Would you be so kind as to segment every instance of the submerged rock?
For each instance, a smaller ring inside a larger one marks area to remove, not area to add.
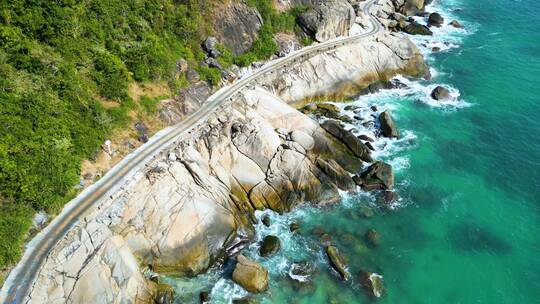
[[[377,231],[373,229],[369,229],[366,233],[365,235],[365,239],[368,244],[373,247],[376,247],[380,244],[379,235]]]
[[[348,280],[350,276],[346,269],[347,265],[346,266],[346,261],[344,257],[335,246],[327,246],[326,249],[326,253],[332,267],[339,273],[343,280]]]
[[[383,191],[379,197],[378,198],[384,205],[388,205],[398,200],[399,198],[398,194],[393,191]]]
[[[266,291],[268,288],[268,271],[264,267],[259,264],[255,262],[250,260],[242,255],[237,256],[237,263],[233,272],[232,278],[234,282],[235,282],[241,286],[245,289],[250,292],[258,293]]]
[[[325,246],[330,246],[332,242],[332,236],[326,233],[325,233],[321,235],[320,238],[321,243]]]
[[[369,218],[373,216],[374,216],[374,212],[373,208],[369,207],[370,206],[363,205],[362,207],[361,205],[359,212],[361,216],[365,218]]]
[[[344,143],[354,154],[362,160],[368,162],[373,162],[373,158],[371,157],[369,148],[363,143],[355,136],[349,131],[344,129],[344,128],[338,121],[332,120],[326,120],[321,126],[321,127]]]
[[[309,282],[311,279],[311,277],[315,271],[314,267],[311,263],[307,262],[300,262],[296,263],[293,263],[290,268],[288,274],[290,278],[296,281],[301,282]]]
[[[360,280],[362,285],[364,289],[369,295],[377,298],[381,297],[384,291],[384,286],[383,277],[380,275],[376,273],[366,272],[368,271],[363,271],[360,275]]]
[[[435,12],[436,13],[431,13],[428,18],[428,23],[430,26],[434,26],[439,27],[444,23],[444,19],[440,14]]]
[[[414,21],[412,22],[411,22],[403,28],[404,31],[409,34],[416,35],[433,35],[433,33],[427,26],[417,23],[419,22]]]
[[[262,244],[260,248],[260,255],[264,257],[268,257],[273,255],[279,251],[281,247],[281,243],[278,237],[271,235],[267,235],[263,240]]]
[[[394,180],[394,176],[392,168],[389,164],[379,161],[377,161],[372,165],[363,173],[354,177],[353,178],[358,185],[362,187],[362,189],[366,191],[379,190],[390,190],[393,188]]]
[[[389,111],[384,111],[386,112],[381,113],[379,117],[379,121],[381,128],[382,133],[384,137],[391,138],[397,138],[401,135],[395,124],[391,114]]]
[[[348,244],[352,244],[356,241],[355,237],[351,234],[344,234],[340,236],[340,240],[345,243]]]

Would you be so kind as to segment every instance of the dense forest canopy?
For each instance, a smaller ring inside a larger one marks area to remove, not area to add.
[[[204,17],[205,12],[210,11],[211,1],[138,0],[134,1],[112,0],[12,0],[0,3],[0,205],[0,267],[17,260],[23,236],[29,228],[33,211],[42,209],[55,213],[74,193],[73,186],[78,184],[81,160],[92,157],[113,128],[125,126],[129,119],[126,113],[135,106],[127,94],[130,81],[168,80],[174,88],[172,72],[176,60],[182,57],[195,62],[202,55],[199,44],[210,28]],[[119,106],[106,109],[98,100],[105,99],[117,102]]]
[[[133,101],[127,92],[131,82],[167,81],[172,93],[186,85],[185,79],[175,74],[175,63],[182,57],[197,69],[203,79],[216,84],[221,78],[219,70],[198,64],[205,58],[199,44],[212,32],[211,13],[218,0],[10,0],[0,2],[0,269],[18,260],[25,235],[30,227],[33,214],[39,209],[55,214],[76,192],[74,187],[79,181],[81,162],[93,157],[112,130],[126,126],[130,121],[128,112],[145,106]],[[276,52],[277,46],[272,36],[276,31],[294,31],[296,15],[304,8],[297,8],[281,14],[273,8],[271,0],[248,0],[248,4],[257,8],[265,21],[251,51],[235,58],[225,49],[219,63],[227,67],[232,64],[247,65],[256,60],[264,59]],[[102,101],[117,103],[115,107],[105,107]]]

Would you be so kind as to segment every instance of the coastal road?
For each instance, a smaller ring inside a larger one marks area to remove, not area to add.
[[[304,48],[287,56],[269,63],[231,85],[223,88],[210,97],[204,105],[196,112],[178,124],[161,132],[147,143],[133,152],[125,158],[96,183],[86,189],[66,206],[62,212],[42,231],[30,242],[21,261],[11,272],[0,293],[0,299],[2,303],[16,304],[28,302],[28,296],[40,268],[51,250],[83,216],[103,198],[110,194],[121,184],[122,180],[142,167],[149,160],[175,141],[185,138],[190,135],[192,129],[199,123],[203,122],[212,113],[221,106],[227,103],[234,95],[261,76],[278,71],[288,65],[294,64],[316,54],[326,52],[375,34],[382,29],[381,24],[368,12],[377,0],[372,0],[365,3],[363,10],[364,14],[370,18],[371,27],[367,32],[357,35],[334,40]]]

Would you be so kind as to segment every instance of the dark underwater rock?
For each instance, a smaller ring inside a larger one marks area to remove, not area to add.
[[[378,246],[380,242],[379,235],[377,231],[373,229],[369,229],[366,233],[365,235],[365,239],[368,244],[372,247],[376,247]]]
[[[262,244],[260,248],[260,255],[264,257],[268,257],[273,255],[278,252],[281,248],[281,243],[278,237],[271,235],[267,235],[263,240]]]

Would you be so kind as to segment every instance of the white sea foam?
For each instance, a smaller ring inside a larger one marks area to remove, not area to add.
[[[444,19],[444,24],[440,27],[431,27],[433,34],[432,36],[410,35],[411,40],[416,43],[421,51],[428,59],[432,59],[433,48],[439,48],[439,52],[443,52],[460,47],[465,37],[473,33],[477,30],[478,24],[462,21],[455,14],[455,10],[458,3],[450,0],[444,2],[444,6],[435,2],[425,7],[427,12],[438,12]],[[425,17],[413,17],[416,21],[424,24],[427,23],[427,16]],[[458,21],[462,26],[462,28],[456,28],[449,24],[449,23],[454,20]]]
[[[232,303],[232,300],[236,299],[240,299],[245,297],[250,294],[240,286],[228,279],[222,278],[214,285],[210,294],[210,298],[212,299],[212,302],[219,303]]]

